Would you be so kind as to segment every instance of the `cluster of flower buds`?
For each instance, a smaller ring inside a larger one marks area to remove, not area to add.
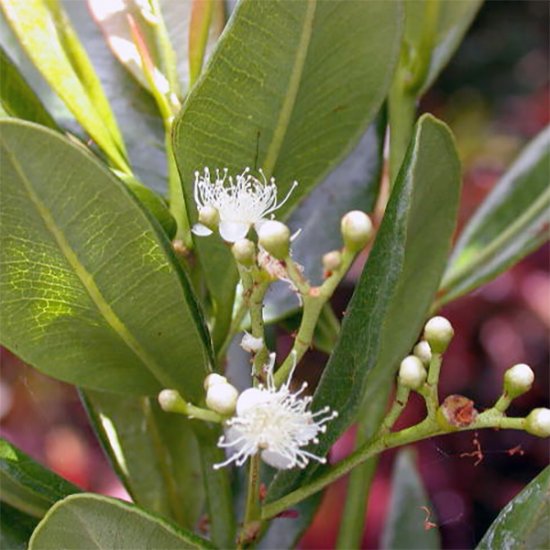
[[[206,378],[204,382],[204,386],[206,391],[206,405],[212,410],[222,415],[231,415],[235,410],[239,394],[237,389],[227,381],[225,377],[211,372]]]

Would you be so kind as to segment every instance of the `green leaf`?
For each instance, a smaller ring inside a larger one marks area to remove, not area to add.
[[[184,530],[135,506],[116,499],[92,494],[82,494],[69,497],[54,505],[35,530],[30,541],[29,550],[58,550],[62,548],[68,550],[80,550],[87,548],[110,550],[147,550],[155,548],[166,550],[216,548],[207,541],[195,535],[191,531]]]
[[[382,548],[394,550],[436,550],[440,548],[440,539],[437,527],[426,528],[424,524],[426,517],[426,512],[423,507],[427,508],[430,512],[430,521],[435,522],[433,511],[416,466],[414,453],[408,449],[404,449],[397,454],[392,481],[392,493],[389,511],[382,537]]]
[[[128,397],[89,390],[81,393],[93,426],[116,471],[135,503],[141,507],[172,519],[184,527],[192,529],[198,520],[204,503],[201,479],[200,461],[196,439],[190,425],[191,421],[180,415],[163,413],[153,399]]]
[[[125,149],[115,119],[108,102],[104,95],[100,82],[86,53],[80,43],[65,14],[56,0],[31,0],[20,2],[16,0],[3,0],[2,5],[5,14],[11,26],[28,55],[44,77],[66,104],[69,109],[90,135],[107,154],[116,167],[124,171],[129,171],[126,159]]]
[[[123,184],[81,147],[72,143],[56,133],[33,124],[9,119],[0,121],[3,171],[1,215],[2,233],[0,290],[2,294],[2,343],[25,361],[52,376],[85,387],[123,393],[151,395],[166,387],[176,388],[189,400],[198,401],[203,394],[202,383],[211,359],[206,330],[190,286],[167,240]]]
[[[436,0],[408,0],[404,3],[405,9],[405,17],[404,40],[408,47],[412,51],[410,60],[426,67],[420,74],[421,81],[416,83],[419,96],[423,95],[436,79],[462,41],[465,34],[484,0],[456,0],[452,1]],[[433,16],[433,23],[429,20]]]
[[[526,148],[508,171],[496,185],[464,229],[455,247],[442,283],[440,305],[450,301],[478,287],[491,280],[539,246],[548,239],[548,232],[550,197],[550,126],[537,136]]]
[[[510,550],[543,550],[550,547],[550,531],[549,527],[550,521],[550,466],[548,466],[511,501],[505,506],[488,530],[479,544],[476,550],[493,550],[497,549]]]
[[[55,502],[71,494],[81,492],[78,488],[48,469],[40,465],[27,455],[4,439],[0,437],[0,485],[2,489],[0,496],[2,501],[24,513],[40,519]]]
[[[38,523],[37,519],[14,508],[8,505],[4,502],[0,501],[0,548],[7,550],[27,550],[29,540],[33,531]]]
[[[279,218],[287,216],[303,197],[348,153],[379,109],[389,87],[399,49],[401,29],[400,2],[366,2],[359,0],[332,2],[281,0],[276,1],[244,0],[236,8],[203,75],[190,94],[174,127],[174,149],[188,204],[190,221],[197,220],[193,199],[194,172],[208,166],[212,169],[227,167],[232,174],[241,173],[246,166],[263,169],[268,177],[277,177],[280,198],[284,197],[295,179],[300,183],[290,199],[278,213]],[[227,327],[237,276],[229,251],[218,237],[195,239],[208,286]]]
[[[398,177],[375,242],[344,318],[338,343],[326,367],[314,397],[311,410],[319,410],[328,405],[339,412],[339,416],[330,422],[320,444],[311,450],[322,456],[355,419],[364,402],[375,406],[377,396],[386,394],[379,388],[391,381],[398,363],[412,347],[420,331],[441,278],[455,225],[460,188],[460,166],[451,133],[445,125],[430,115],[424,115],[419,119],[401,172]],[[318,468],[311,464],[305,471],[280,473],[268,495],[269,501],[274,500],[295,488]]]
[[[2,47],[0,47],[0,73],[2,76],[0,81],[1,97],[1,104],[5,112],[10,116],[25,119],[54,129],[58,129],[57,125],[40,100],[36,95]]]
[[[292,244],[293,256],[304,269],[306,276],[316,284],[322,283],[323,272],[321,259],[324,253],[341,248],[343,243],[340,232],[340,222],[343,215],[349,211],[357,209],[367,212],[373,212],[379,191],[383,164],[383,152],[386,122],[385,115],[381,113],[367,131],[350,155],[294,209],[287,222],[293,233],[300,230],[299,236]],[[298,308],[298,300],[295,293],[286,284],[282,283],[274,286],[267,295],[264,317],[268,323],[279,320]]]

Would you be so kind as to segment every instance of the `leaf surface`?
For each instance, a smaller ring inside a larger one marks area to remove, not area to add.
[[[339,340],[320,381],[312,405],[312,410],[319,410],[326,406],[338,411],[339,416],[328,424],[327,431],[313,451],[321,456],[325,456],[330,447],[356,418],[364,402],[373,404],[378,395],[387,395],[379,390],[382,385],[390,383],[399,361],[409,352],[418,336],[441,278],[455,225],[461,180],[459,162],[451,133],[445,125],[430,115],[424,115],[419,119],[401,171],[397,179],[374,245],[344,317]],[[280,474],[268,496],[271,501],[295,488],[318,468],[311,464],[302,472],[291,471]]]
[[[491,550],[495,549],[512,550],[544,549],[550,547],[550,466],[548,466],[511,501],[505,506],[488,530],[479,544],[476,550]]]
[[[153,399],[120,396],[102,392],[88,390],[81,394],[95,430],[116,471],[135,503],[143,508],[172,519],[182,526],[192,529],[199,518],[204,502],[198,447],[188,419],[180,415],[163,413]]]
[[[71,494],[81,492],[78,488],[50,470],[44,467],[3,438],[0,438],[0,484],[2,488],[0,496],[2,501],[25,514],[41,518],[55,502]]]
[[[160,548],[167,550],[214,548],[208,541],[180,528],[135,506],[113,498],[88,493],[69,497],[54,505],[35,530],[30,541],[29,550],[57,550],[61,548],[73,550],[88,548],[111,550],[147,550]]]
[[[478,287],[491,280],[539,246],[548,239],[550,195],[550,127],[548,127],[531,142],[497,184],[465,227],[454,249],[442,283],[440,303],[446,303]]]
[[[38,523],[37,519],[14,508],[8,505],[4,502],[0,500],[0,548],[8,550],[27,550],[29,540],[34,529]]]
[[[392,493],[388,515],[382,537],[382,548],[389,550],[436,550],[440,548],[439,534],[435,523],[436,519],[433,515],[433,509],[430,503],[417,468],[414,453],[409,449],[404,449],[397,455],[392,478]],[[425,526],[426,510],[430,512],[429,521],[434,523],[434,526]]]
[[[203,75],[188,98],[174,127],[174,148],[192,222],[197,216],[193,201],[194,172],[207,166],[211,169],[228,167],[230,174],[240,174],[246,166],[263,169],[268,177],[275,175],[281,200],[296,179],[299,185],[277,216],[285,218],[297,204],[354,145],[378,110],[389,87],[400,44],[401,22],[400,2],[364,2],[360,0],[333,2],[278,0],[267,2],[259,0],[244,0],[236,8]],[[195,240],[208,286],[226,323],[230,315],[237,275],[229,251],[217,236]]]
[[[124,185],[81,147],[70,142],[58,134],[30,123],[3,119],[0,123],[3,174],[1,214],[2,234],[1,261],[2,343],[25,361],[52,376],[85,387],[129,394],[151,395],[168,386],[177,389],[190,400],[198,401],[203,394],[202,381],[211,358],[206,329],[190,286],[160,228],[144,211]]]

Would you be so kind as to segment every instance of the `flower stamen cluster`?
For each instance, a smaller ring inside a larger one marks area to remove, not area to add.
[[[273,373],[275,357],[272,353],[266,372],[267,385],[246,390],[238,397],[236,415],[226,422],[226,434],[219,439],[218,446],[232,450],[231,456],[225,461],[215,465],[216,470],[233,462],[238,466],[243,465],[248,458],[259,452],[263,461],[277,469],[305,468],[311,459],[325,464],[326,459],[304,449],[309,444],[319,442],[318,435],[326,431],[326,423],[338,416],[336,411],[330,412],[330,408],[326,407],[314,413],[308,410],[313,397],[302,395],[307,387],[305,381],[299,390],[293,393],[290,389],[290,382],[295,366],[292,370],[287,381],[278,389],[275,384]]]
[[[202,175],[197,171],[195,175],[194,197],[199,213],[199,220],[201,211],[215,209],[219,215],[219,231],[222,238],[228,242],[235,242],[246,237],[251,225],[257,229],[264,221],[287,201],[297,184],[295,181],[286,196],[281,202],[277,202],[277,186],[273,177],[268,181],[262,169],[258,170],[263,181],[251,175],[248,166],[242,173],[234,178],[228,174],[227,167],[222,171],[215,169],[215,181],[211,177],[210,170],[206,167]],[[202,223],[198,223],[193,228],[193,232],[198,235],[208,235],[212,233],[212,229]]]

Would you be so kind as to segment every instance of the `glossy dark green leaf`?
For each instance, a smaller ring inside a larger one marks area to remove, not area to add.
[[[0,548],[7,550],[27,550],[29,540],[33,531],[38,523],[37,519],[14,508],[8,505],[4,502],[0,500]]]
[[[11,26],[28,55],[50,85],[63,100],[79,122],[109,157],[117,168],[127,170],[127,165],[125,148],[115,119],[94,69],[73,28],[57,0],[30,0],[23,2],[15,0],[3,0],[2,9]]]
[[[1,104],[5,112],[10,116],[25,119],[49,127],[53,129],[57,129],[57,125],[40,100],[29,85],[25,80],[15,65],[1,46],[0,49],[0,88],[1,92],[0,97]]]
[[[216,548],[207,541],[135,506],[113,498],[88,493],[69,497],[54,505],[35,530],[30,541],[29,550],[80,550],[87,548],[110,550],[147,550],[156,549],[171,550]]]
[[[421,61],[427,63],[427,69],[423,77],[422,82],[418,83],[419,95],[423,94],[433,83],[460,44],[481,5],[484,0],[455,0],[451,1],[433,0],[408,0],[404,2],[405,10],[405,19],[404,40],[413,51],[413,56],[425,56],[429,58]],[[434,7],[435,22],[432,40],[433,49],[425,51],[422,44],[425,38],[427,14],[430,4]]]
[[[436,550],[440,548],[440,539],[437,527],[435,525],[436,519],[431,505],[415,463],[415,456],[411,450],[406,449],[397,454],[392,480],[392,494],[388,513],[382,537],[382,548],[389,550]],[[430,514],[429,521],[434,523],[434,527],[426,528],[425,523],[427,509]]]
[[[297,206],[288,219],[288,223],[293,233],[300,230],[299,235],[292,245],[293,256],[304,269],[305,274],[316,285],[322,281],[323,272],[321,259],[324,253],[342,247],[340,224],[342,216],[348,211],[358,209],[370,213],[374,208],[378,195],[383,164],[383,151],[386,121],[384,114],[381,114],[364,135],[351,154],[320,184]],[[278,283],[268,292],[264,316],[267,322],[275,321],[287,315],[298,307],[298,300],[295,293],[285,284]]]
[[[445,303],[474,289],[491,280],[539,246],[548,239],[548,232],[550,200],[550,128],[547,128],[529,144],[512,166],[497,184],[465,227],[455,247],[442,283],[440,303]]]
[[[202,383],[210,357],[207,334],[189,284],[172,251],[169,243],[124,185],[81,147],[70,142],[58,134],[30,123],[5,119],[0,122],[2,133],[2,244],[1,249],[2,343],[28,363],[57,378],[86,387],[130,394],[154,394],[164,387],[174,387],[189,399],[197,402],[203,394]]]
[[[193,198],[194,172],[205,167],[218,168],[228,167],[231,173],[240,173],[247,166],[264,169],[267,176],[275,175],[282,199],[295,179],[300,183],[278,216],[285,217],[296,205],[351,148],[361,135],[378,110],[389,87],[399,48],[401,33],[400,2],[365,2],[361,0],[338,2],[278,0],[267,2],[260,0],[244,0],[236,8],[202,77],[194,88],[184,106],[174,128],[174,148],[192,222],[197,218]],[[207,283],[227,324],[237,278],[227,247],[215,236],[196,240]]]
[[[182,526],[192,530],[198,519],[204,503],[198,446],[189,420],[182,416],[162,412],[153,399],[127,397],[89,390],[82,393],[87,410],[95,430],[116,471],[135,503],[143,508],[172,519]]]
[[[337,345],[326,367],[316,392],[312,405],[313,411],[328,406],[338,411],[339,416],[330,422],[326,433],[314,451],[322,456],[355,419],[368,392],[372,405],[377,395],[387,395],[377,390],[392,379],[398,362],[408,353],[418,336],[441,278],[455,225],[461,180],[459,162],[451,133],[445,125],[430,115],[424,115],[418,121],[402,170],[399,174],[374,245],[353,296],[348,306]],[[280,474],[267,498],[274,500],[297,486],[304,477],[311,475],[317,467],[311,464],[304,472],[291,471]]]
[[[479,544],[476,550],[543,550],[550,547],[550,466],[548,466],[511,501],[505,506],[488,530]]]
[[[40,465],[27,455],[4,439],[0,437],[0,484],[1,488],[0,499],[9,505],[31,516],[41,518],[55,502],[71,494],[79,492],[79,489],[50,470]]]

